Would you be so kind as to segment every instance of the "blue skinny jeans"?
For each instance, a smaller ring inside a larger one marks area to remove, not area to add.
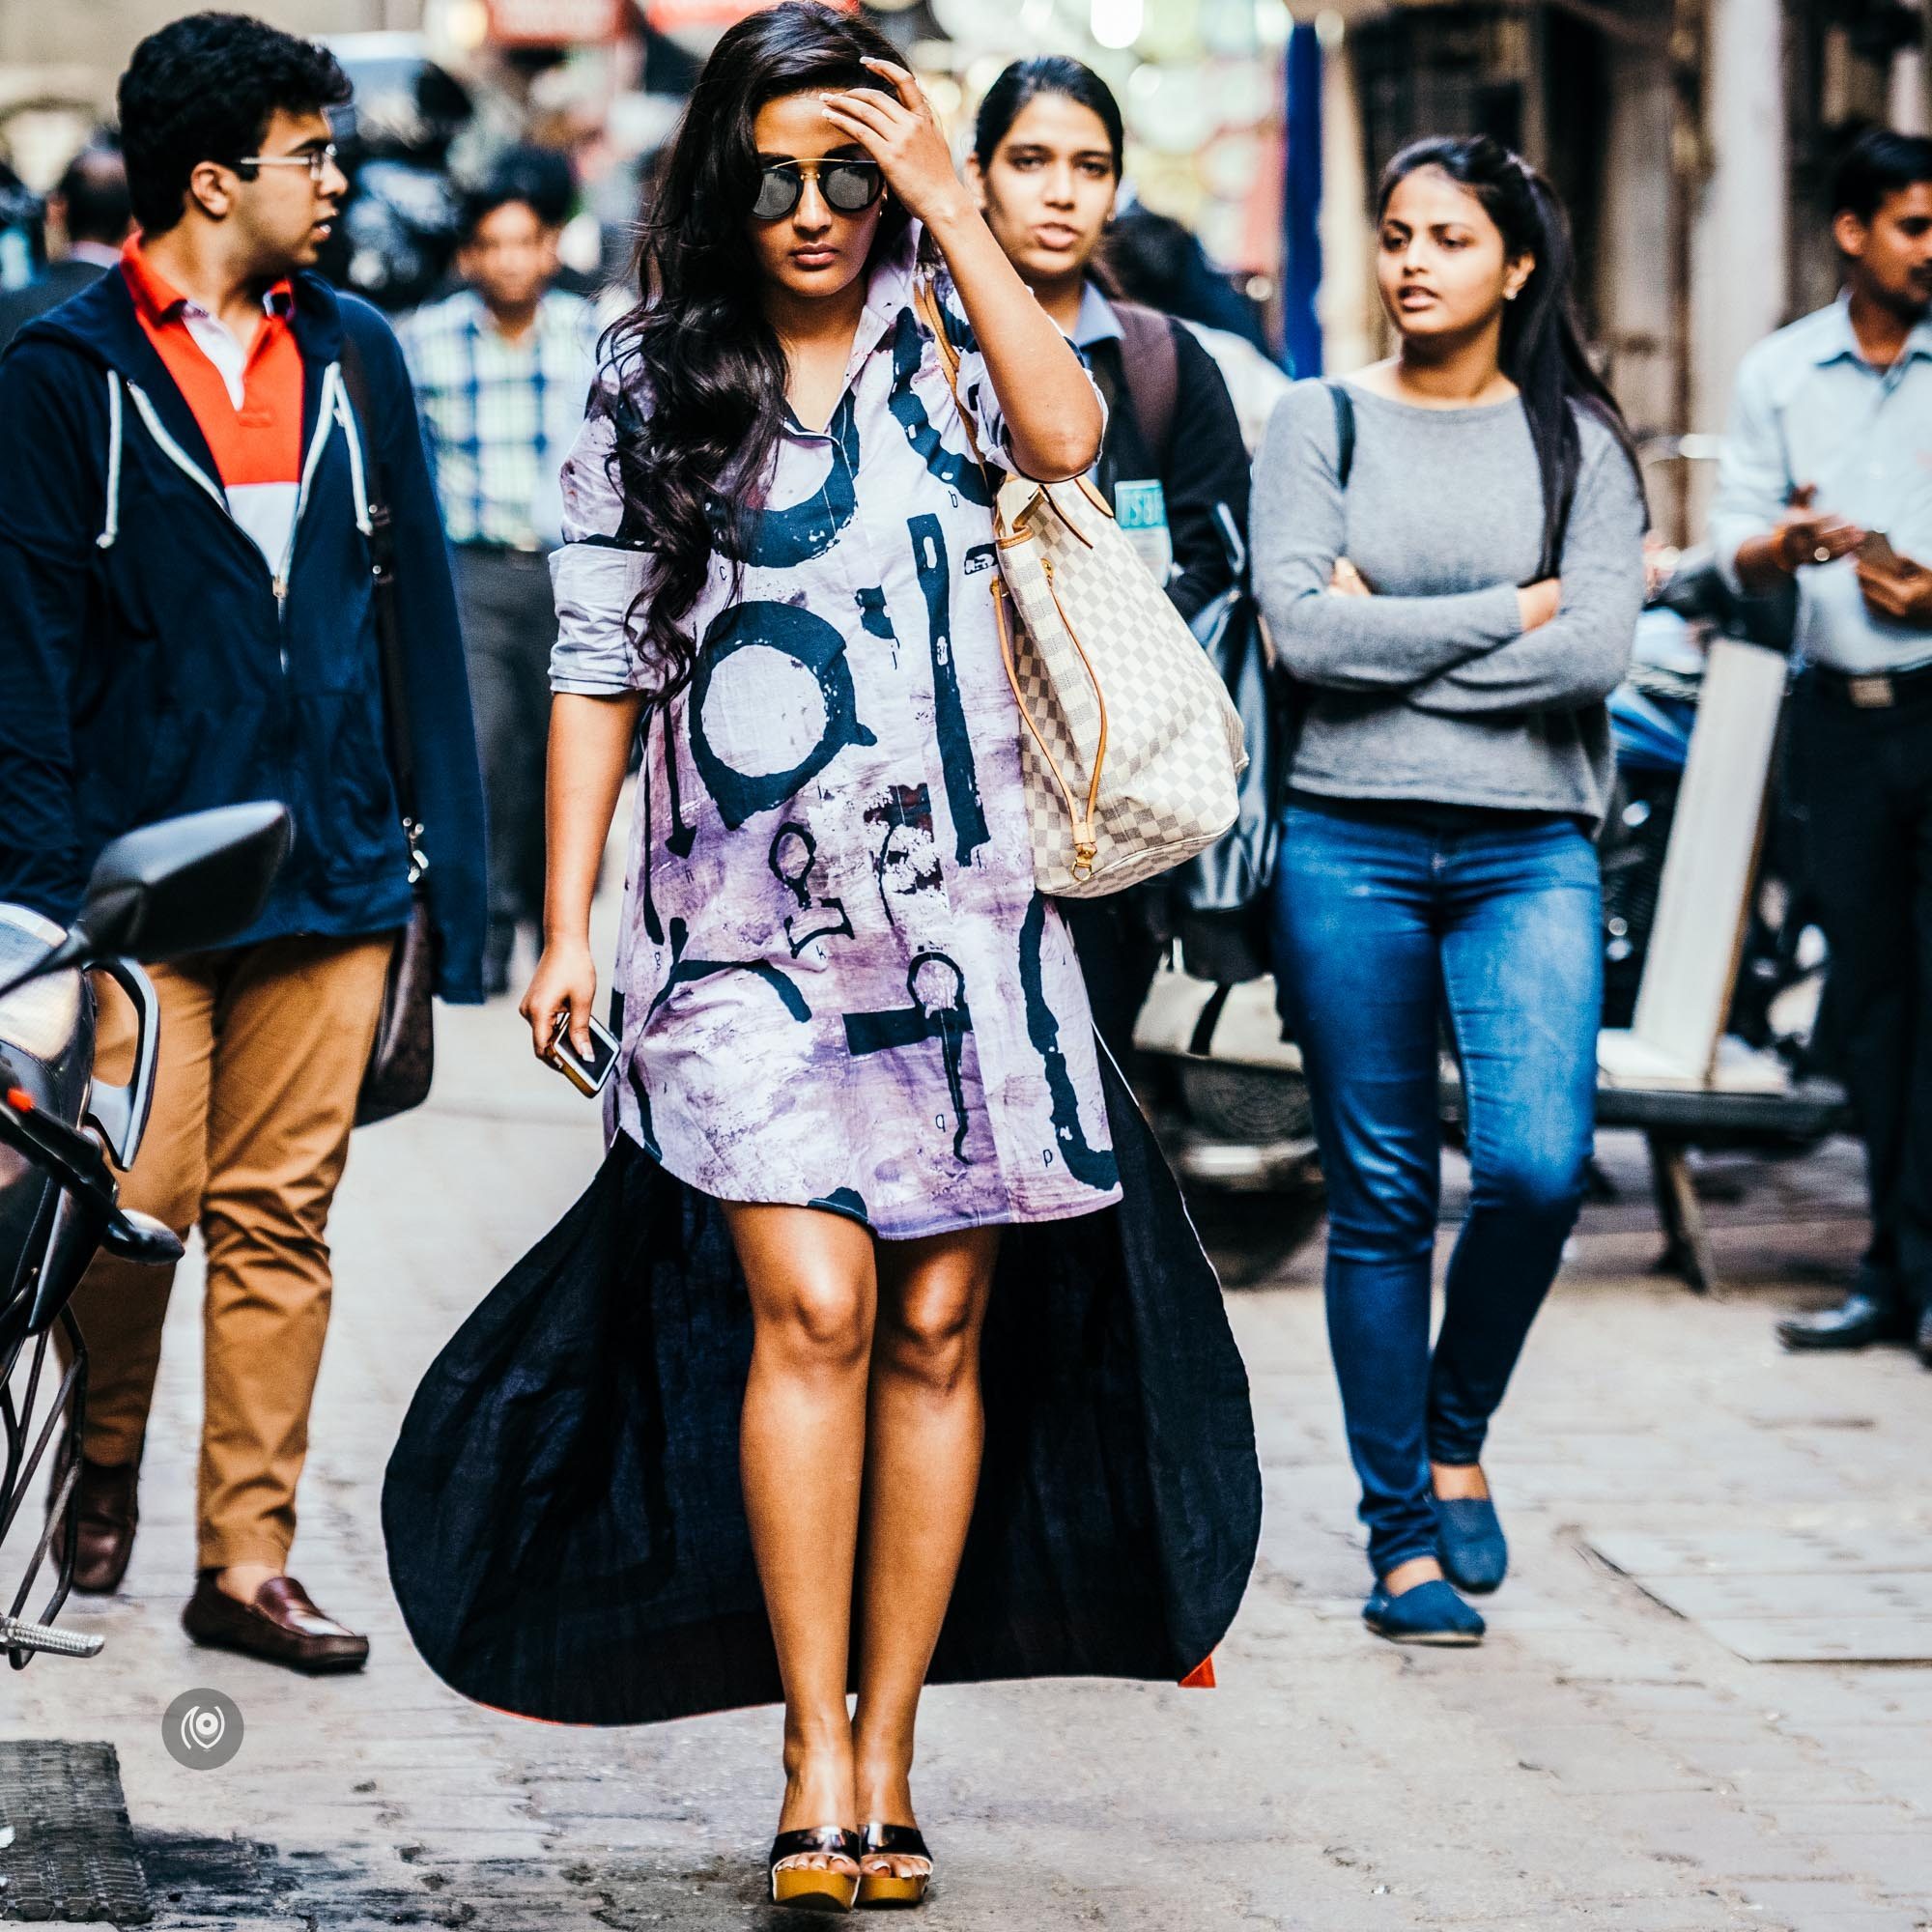
[[[1271,910],[1282,1011],[1303,1049],[1329,1204],[1325,1293],[1329,1335],[1375,1575],[1435,1549],[1429,1462],[1473,1464],[1577,1214],[1591,1144],[1601,986],[1598,867],[1593,845],[1572,820],[1433,808],[1302,802],[1287,806]],[[1431,1355],[1431,1286],[1439,1195],[1438,1038],[1445,1019],[1463,1073],[1472,1177],[1469,1208],[1447,1270],[1445,1314]]]

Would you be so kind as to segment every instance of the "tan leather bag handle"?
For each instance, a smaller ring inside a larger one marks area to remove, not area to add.
[[[1021,717],[1065,801],[1074,839],[1074,875],[1088,877],[1098,847],[1094,823],[1108,741],[1108,721],[1104,694],[1090,656],[1072,627],[1053,582],[1050,563],[1041,559],[1048,588],[1063,623],[1092,685],[1099,714],[1098,741],[1083,810],[1022,695],[1014,665],[1006,607],[1011,595],[996,575],[993,588],[996,627],[1005,669]],[[957,379],[960,357],[946,329],[944,317],[931,278],[923,274],[917,282],[915,299],[920,315],[934,335],[941,366],[970,448],[991,497],[996,548],[1017,539],[1002,537],[997,486],[984,457],[972,421],[959,396]],[[1043,499],[1074,537],[1091,549],[1093,541],[1072,523],[1042,484],[1028,510]],[[1085,493],[1105,512],[1105,503],[1082,478]]]
[[[960,399],[957,381],[960,358],[956,346],[952,343],[946,327],[943,313],[930,273],[922,273],[916,283],[915,299],[918,312],[934,336],[942,369],[974,459],[982,475],[996,521],[999,488],[980,443],[973,423]]]

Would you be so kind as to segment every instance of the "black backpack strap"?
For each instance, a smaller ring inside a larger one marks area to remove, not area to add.
[[[1134,302],[1117,301],[1112,304],[1122,329],[1122,370],[1133,409],[1157,472],[1165,476],[1174,435],[1179,393],[1179,354],[1174,332],[1179,325],[1167,315]]]
[[[345,318],[338,368],[348,398],[362,457],[372,575],[372,602],[382,666],[386,753],[411,851],[412,878],[427,868],[422,847],[423,830],[417,808],[410,712],[396,596],[396,550],[386,481],[373,438],[377,418],[371,403],[366,365],[352,327]]]
[[[1345,384],[1338,381],[1325,381],[1324,385],[1329,392],[1334,414],[1338,444],[1336,468],[1338,487],[1346,493],[1351,473],[1356,440],[1356,419],[1354,404]]]

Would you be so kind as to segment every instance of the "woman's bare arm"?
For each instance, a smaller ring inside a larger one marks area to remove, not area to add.
[[[960,182],[929,106],[910,72],[879,61],[867,62],[894,91],[849,90],[825,97],[826,116],[878,159],[894,193],[922,220],[943,255],[985,362],[1007,426],[1011,455],[1022,473],[1038,480],[1059,480],[1085,472],[1098,455],[1104,421],[1100,402],[1074,350],[1015,271]]]
[[[598,984],[589,940],[590,903],[644,700],[640,692],[601,696],[557,693],[553,700],[548,748],[546,810],[546,875],[543,957],[519,1010],[531,1026],[534,1050],[540,1059],[548,1053],[559,1014],[567,1009],[573,1045],[587,1059],[592,1049],[587,1030]]]

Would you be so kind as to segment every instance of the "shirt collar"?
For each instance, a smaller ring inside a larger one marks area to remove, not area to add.
[[[920,270],[919,255],[923,231],[921,222],[910,220],[900,238],[874,258],[867,270],[865,304],[846,371],[845,387],[849,389],[858,377],[862,365],[897,327],[899,314],[914,307]],[[825,433],[805,431],[796,424],[787,406],[786,418],[791,435],[820,440]]]
[[[1083,283],[1080,306],[1070,337],[1076,347],[1085,350],[1103,340],[1122,338],[1122,332],[1117,312],[1097,284],[1090,279]]]
[[[868,353],[884,331],[894,327],[900,311],[914,303],[918,271],[918,255],[922,230],[919,222],[910,220],[898,240],[872,263],[868,270],[865,310],[868,325],[859,334]]]
[[[537,302],[532,333],[521,347],[533,348],[540,338],[568,335],[575,322],[577,306],[581,298],[554,287],[546,290]],[[479,291],[467,286],[445,299],[444,313],[502,345],[506,341],[498,331]]]
[[[122,270],[136,307],[151,324],[157,326],[182,315],[205,316],[210,312],[174,287],[157,270],[139,245],[139,236],[130,236],[123,246],[120,257]],[[285,319],[294,311],[294,291],[291,279],[284,277],[267,291],[262,300],[265,315]]]
[[[1821,367],[1844,359],[1866,362],[1850,318],[1849,293],[1841,295],[1830,308],[1821,312],[1821,330],[1815,349],[1815,361]],[[1932,313],[1920,319],[1909,334],[1895,368],[1916,357],[1932,358]]]

